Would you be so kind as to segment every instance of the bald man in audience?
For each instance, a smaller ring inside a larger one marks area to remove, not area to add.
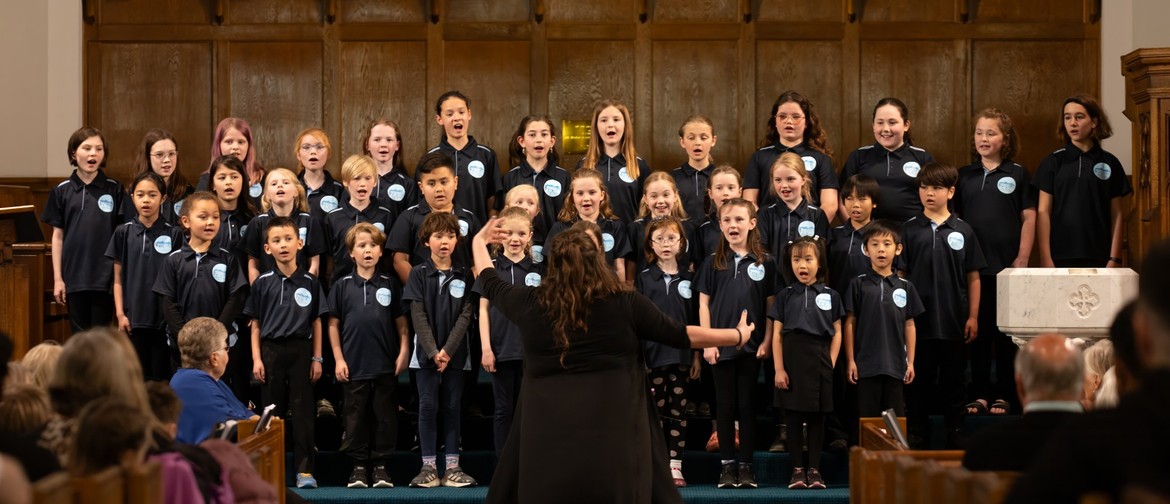
[[[1116,409],[1094,411],[1069,420],[1050,439],[1027,473],[1020,478],[1010,491],[1005,503],[1074,503],[1087,494],[1098,494],[1108,498],[1107,502],[1170,501],[1170,241],[1164,241],[1152,247],[1141,263],[1138,305],[1133,319],[1134,342],[1142,373],[1140,383],[1133,391],[1122,396]]]
[[[1055,429],[1071,417],[1084,412],[1079,401],[1082,395],[1084,366],[1082,352],[1066,337],[1055,334],[1046,334],[1033,339],[1015,356],[1015,376],[1016,386],[1023,408],[1023,416],[1018,419],[987,427],[973,437],[964,456],[963,466],[971,470],[1022,471],[1028,468]]]

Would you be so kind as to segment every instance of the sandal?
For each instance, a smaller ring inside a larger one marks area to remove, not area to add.
[[[966,410],[966,414],[970,416],[985,415],[989,412],[987,401],[984,399],[978,399],[969,403],[965,406]]]
[[[1011,409],[1010,404],[1005,400],[1001,399],[997,399],[990,405],[990,409],[995,409],[997,408],[1003,411],[999,412],[989,411],[990,415],[1006,415],[1010,413]]]

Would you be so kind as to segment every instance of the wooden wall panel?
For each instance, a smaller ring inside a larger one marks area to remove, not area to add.
[[[425,84],[427,71],[425,42],[358,42],[342,43],[340,49],[339,81],[341,116],[341,140],[334,143],[342,149],[336,166],[347,156],[362,153],[361,137],[366,123],[374,118],[385,117],[397,123],[402,130],[403,143],[400,148],[407,167],[413,168],[417,160],[431,145],[426,141],[428,129],[435,127],[433,112],[427,101]]]
[[[296,133],[305,128],[322,126],[322,44],[318,42],[245,42],[230,44],[228,54],[230,69],[230,115],[247,119],[252,128],[259,161],[267,168],[281,167],[295,168],[296,164],[293,149]],[[325,126],[326,133],[335,137],[336,132]]]
[[[973,3],[971,20],[975,22],[1059,22],[1078,23],[1083,21],[1085,17],[1085,2],[1078,0],[1030,0],[1023,2],[1016,0],[982,0]]]
[[[913,142],[916,146],[926,149],[938,160],[953,163],[961,163],[967,159],[966,150],[955,144],[959,134],[956,123],[967,124],[957,118],[967,115],[965,107],[961,110],[955,106],[962,103],[962,82],[965,70],[966,54],[955,41],[876,41],[861,43],[860,109],[860,137],[863,145],[873,143],[872,125],[872,110],[877,101],[886,96],[898,97],[907,104]],[[849,151],[858,146],[849,146]]]
[[[653,2],[653,11],[652,18],[654,22],[694,22],[699,23],[722,22],[733,22],[742,20],[741,9],[742,0],[658,0]]]
[[[227,8],[225,24],[310,23],[318,24],[323,22],[324,16],[324,3],[320,0],[256,0],[240,1],[225,1]]]
[[[529,19],[530,0],[495,0],[488,2],[480,0],[446,0],[446,10],[448,20],[454,22],[522,22]]]
[[[589,121],[595,105],[604,99],[615,99],[629,106],[634,106],[634,49],[632,41],[549,41],[548,46],[549,113],[560,131],[560,121],[567,120]],[[562,166],[574,167],[581,156],[562,155]]]
[[[813,103],[825,129],[838,169],[854,146],[842,146],[844,118],[842,67],[842,49],[840,41],[795,41],[761,41],[757,43],[755,98],[754,116],[752,120],[754,136],[748,144],[752,149],[741,153],[736,159],[745,166],[752,152],[757,148],[766,144],[767,122],[770,118],[772,105],[780,94],[788,90],[795,90],[807,96]],[[818,61],[817,65],[804,64],[808,61]]]
[[[920,22],[924,21],[943,22],[949,22],[956,19],[956,0],[866,0],[859,3],[858,18],[864,22]]]
[[[195,2],[188,0],[101,0],[100,5],[100,16],[102,24],[159,24],[162,19],[167,24],[205,24],[211,21],[214,10],[213,2]]]
[[[384,22],[404,23],[411,22],[424,22],[429,14],[428,0],[346,0],[339,3],[339,21],[351,23]]]
[[[654,42],[652,62],[653,72],[652,100],[653,120],[650,126],[652,142],[650,149],[643,148],[643,157],[651,161],[654,168],[660,170],[673,169],[686,161],[686,155],[678,143],[678,129],[689,115],[702,114],[710,118],[715,125],[718,142],[712,153],[717,159],[734,162],[738,136],[737,90],[734,86],[712,85],[723,81],[730,75],[736,75],[739,69],[737,41],[715,41],[681,42]]]
[[[494,149],[500,158],[501,165],[507,164],[507,147],[520,119],[530,113],[531,75],[529,58],[515,55],[529,55],[529,43],[505,41],[495,42],[471,41],[445,43],[447,63],[445,89],[461,90],[471,100],[472,120],[468,131],[481,143]],[[440,127],[432,119],[430,123],[429,146],[437,145]],[[429,113],[433,118],[433,103]]]
[[[176,136],[181,158],[180,167],[188,178],[196,176],[207,167],[210,140],[214,123],[212,105],[211,45],[206,43],[104,43],[99,45],[102,87],[96,91],[98,100],[89,100],[90,110],[97,114],[89,123],[99,125],[108,141],[107,173],[126,182],[132,177],[136,151],[145,133],[151,128],[160,127],[170,131]]]
[[[610,23],[632,23],[637,22],[636,2],[625,0],[591,0],[587,1],[575,0],[547,0],[547,21],[552,22]]]
[[[800,0],[768,1],[758,2],[758,19],[762,22],[774,21],[789,22],[793,20],[812,21],[841,21],[845,18],[844,3],[839,1],[815,0]]]
[[[972,111],[976,112],[990,106],[1001,108],[1010,116],[1021,139],[1021,151],[1015,160],[1033,171],[1046,155],[1063,146],[1056,135],[1061,113],[1060,105],[1068,96],[1085,91],[1082,78],[1085,72],[1085,64],[1081,56],[1082,41],[975,41],[972,50],[972,72],[973,76]],[[1012,69],[1012,78],[1004,78],[1005,69]],[[1119,120],[1118,112],[1114,112],[1115,120]]]

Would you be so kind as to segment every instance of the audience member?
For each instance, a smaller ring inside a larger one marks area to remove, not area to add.
[[[241,404],[227,384],[220,380],[226,369],[228,361],[228,336],[226,328],[216,319],[208,317],[198,317],[188,322],[179,333],[178,337],[182,368],[176,372],[169,384],[183,404],[178,420],[176,440],[182,443],[197,444],[206,439],[216,424],[231,419],[246,419],[255,417],[254,413]]]
[[[85,476],[99,472],[109,467],[118,466],[129,469],[138,467],[143,461],[150,444],[150,431],[153,418],[138,407],[113,396],[93,400],[83,408],[77,417],[77,423],[69,444],[68,458],[70,462],[67,469],[75,476]]]
[[[20,361],[27,368],[31,377],[31,383],[46,390],[55,369],[63,347],[56,340],[46,340],[30,349]]]
[[[1134,316],[1136,309],[1137,301],[1130,301],[1116,315],[1110,329],[1110,339],[1113,343],[1115,376],[1119,396],[1127,394],[1137,388],[1143,368],[1137,353],[1134,330]]]
[[[31,485],[19,461],[4,455],[0,455],[0,484],[5,489],[0,494],[0,504],[27,504],[33,502]]]
[[[12,361],[7,364],[7,374],[3,384],[5,390],[14,386],[31,384],[32,378],[27,368],[20,361]]]
[[[1085,363],[1084,368],[1082,404],[1086,410],[1094,409],[1096,396],[1101,387],[1105,374],[1113,366],[1113,346],[1111,341],[1106,339],[1097,341],[1083,351]]]
[[[33,385],[24,384],[20,385],[6,386],[3,396],[0,400],[0,435],[27,435],[33,433],[47,423],[52,415],[52,411],[47,394],[44,390]]]
[[[963,465],[970,470],[1018,471],[1026,469],[1055,428],[1071,416],[1083,412],[1079,400],[1082,395],[1083,361],[1082,352],[1063,335],[1047,334],[1033,339],[1015,356],[1015,379],[1024,414],[1018,419],[1007,421],[987,427],[973,437],[964,456]]]

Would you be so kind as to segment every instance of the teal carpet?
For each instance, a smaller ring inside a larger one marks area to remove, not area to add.
[[[331,487],[309,490],[295,490],[298,494],[314,503],[327,504],[394,503],[440,504],[483,503],[487,493],[487,487],[460,489],[445,488],[423,489],[404,488],[382,489],[352,489]],[[711,485],[687,487],[680,490],[685,501],[690,504],[768,503],[772,504],[819,503],[844,504],[848,502],[848,489],[844,486],[835,486],[825,490],[790,490],[784,487],[768,486],[750,490],[720,490]]]

